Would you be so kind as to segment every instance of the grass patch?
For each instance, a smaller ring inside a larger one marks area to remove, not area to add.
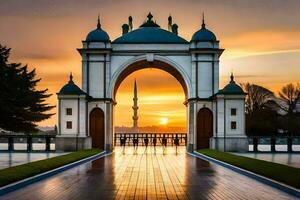
[[[38,161],[28,163],[0,170],[0,187],[4,186],[17,181],[48,171],[62,166],[91,156],[101,152],[101,150],[93,149],[89,150],[84,150],[75,152],[68,154],[55,157]]]
[[[263,176],[286,184],[294,187],[300,189],[300,169],[298,168],[292,167],[285,165],[266,161],[235,155],[210,149],[205,149],[201,150],[198,150],[198,152],[221,161],[225,162],[238,167],[255,173]]]

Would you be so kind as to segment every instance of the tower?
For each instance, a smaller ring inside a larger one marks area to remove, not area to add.
[[[138,103],[137,90],[137,86],[136,81],[135,79],[134,86],[134,90],[133,105],[132,107],[133,111],[133,118],[132,116],[133,122],[133,129],[137,130],[138,128]]]

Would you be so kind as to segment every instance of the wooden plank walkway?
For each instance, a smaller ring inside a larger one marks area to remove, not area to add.
[[[274,200],[279,199],[293,199],[293,197],[282,192],[251,179],[219,166],[197,158],[192,157],[186,154],[184,147],[180,148],[177,155],[174,151],[174,148],[169,147],[164,155],[162,151],[162,147],[158,147],[155,155],[151,146],[146,152],[144,147],[138,149],[137,153],[133,153],[133,148],[126,148],[125,154],[122,153],[121,148],[116,148],[115,153],[111,156],[99,159],[72,169],[40,182],[33,184],[15,192],[2,197],[1,199],[56,200],[105,199],[228,199],[232,200],[239,199],[270,199]]]

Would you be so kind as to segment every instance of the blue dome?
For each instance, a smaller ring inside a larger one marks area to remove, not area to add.
[[[109,36],[101,27],[100,21],[98,18],[97,28],[89,33],[86,38],[86,41],[89,42],[108,42],[110,40]]]
[[[217,41],[217,39],[214,33],[207,29],[206,30],[205,24],[203,19],[202,28],[195,33],[193,35],[191,40],[192,42],[199,41]]]
[[[73,78],[71,74],[70,76],[70,78],[69,82],[62,87],[58,94],[63,95],[79,95],[86,94],[73,82],[72,78]]]
[[[109,41],[109,37],[107,33],[101,29],[96,29],[92,31],[87,35],[86,40],[88,42],[107,42]]]
[[[173,33],[160,28],[156,26],[146,26],[147,24],[146,25],[142,25],[141,27],[122,36],[114,40],[113,43],[117,43],[121,44],[128,43],[138,43],[147,44],[151,43],[176,44],[180,44],[187,43],[189,42]]]
[[[224,94],[237,95],[241,95],[246,94],[240,86],[235,83],[233,75],[231,75],[231,79],[230,83],[226,85],[223,89],[218,92],[220,94]]]

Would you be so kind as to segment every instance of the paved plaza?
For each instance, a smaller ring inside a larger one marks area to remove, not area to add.
[[[152,147],[147,150],[143,147],[139,148],[136,154],[131,147],[126,149],[124,155],[121,148],[116,148],[114,154],[93,161],[74,168],[40,182],[31,185],[2,197],[1,199],[26,199],[30,200],[41,199],[51,200],[104,199],[211,199],[273,199],[295,199],[294,197],[249,178],[217,165],[188,155],[185,151],[184,147],[179,148],[178,154],[175,153],[174,148],[170,147],[163,154],[162,147],[158,147],[155,154]]]

